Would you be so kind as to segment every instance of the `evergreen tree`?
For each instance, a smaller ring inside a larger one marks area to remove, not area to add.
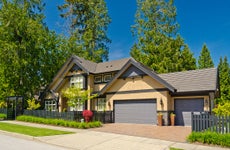
[[[181,68],[182,71],[189,70],[195,70],[196,68],[196,60],[193,55],[193,54],[190,50],[188,46],[189,45],[185,45],[185,46],[182,52],[181,57],[181,63],[179,63],[183,66],[181,67],[182,69]]]
[[[167,1],[163,0],[137,0],[137,8],[135,24],[132,28],[133,35],[137,37],[136,43],[133,46],[130,53],[132,57],[153,69],[154,70],[159,73],[176,72],[174,71],[188,70],[195,67],[194,66],[187,68],[183,68],[189,66],[180,64],[184,62],[188,62],[191,60],[182,60],[185,59],[189,59],[184,56],[182,52],[184,48],[189,48],[185,46],[183,39],[177,33],[179,25],[176,21],[176,8],[174,5],[174,1],[172,0]],[[191,52],[192,61],[194,59]],[[189,52],[188,50],[184,52]]]
[[[104,0],[65,0],[65,4],[64,4],[58,8],[62,11],[61,17],[65,18],[69,23],[69,29],[70,35],[69,40],[69,44],[73,49],[69,49],[70,53],[74,53],[87,59],[96,62],[100,62],[104,60],[108,60],[108,43],[110,43],[110,39],[106,36],[108,26],[111,21],[108,15],[108,11]]]
[[[210,52],[207,47],[206,44],[204,44],[201,51],[198,61],[198,68],[201,69],[206,68],[210,68],[214,67],[214,64],[211,57]]]
[[[225,56],[223,61],[222,57],[221,56],[220,61],[218,67],[219,72],[220,88],[220,95],[221,97],[217,99],[217,103],[220,104],[224,104],[226,102],[230,102],[230,66],[228,62],[227,57]]]

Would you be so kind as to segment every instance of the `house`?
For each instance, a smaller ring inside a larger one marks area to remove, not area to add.
[[[114,111],[114,122],[119,123],[130,123],[153,124],[157,124],[157,113],[162,113],[164,117],[164,121],[165,125],[169,125],[169,116],[172,112],[176,114],[176,125],[191,125],[191,112],[210,112],[213,107],[215,98],[219,96],[219,90],[218,69],[214,68],[163,74],[158,74],[147,67],[131,58],[99,63],[95,63],[76,56],[71,56],[61,68],[46,90],[51,91],[46,95],[45,102],[45,108],[47,109],[63,111],[64,110],[74,110],[81,111],[84,109],[99,111]],[[88,100],[84,105],[79,103],[78,108],[72,108],[67,106],[67,99],[63,97],[61,93],[62,89],[73,85],[77,85],[83,89],[90,89],[93,93],[97,93],[98,97],[92,100]]]

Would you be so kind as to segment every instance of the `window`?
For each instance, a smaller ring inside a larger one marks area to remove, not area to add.
[[[104,75],[104,82],[106,82],[110,81],[112,77],[111,74],[107,74],[109,75]]]
[[[57,109],[57,104],[55,100],[45,100],[45,110],[48,111],[56,111]]]
[[[84,103],[83,104],[79,98],[76,104],[76,107],[69,107],[69,110],[72,111],[83,111]]]
[[[79,88],[83,89],[84,85],[83,87],[84,83],[84,77],[82,76],[74,76],[70,78],[70,86],[77,86]]]
[[[94,81],[94,83],[100,83],[102,80],[101,81],[102,77],[100,76],[95,76]]]
[[[100,111],[104,111],[106,108],[106,98],[98,98],[97,105],[97,110]]]

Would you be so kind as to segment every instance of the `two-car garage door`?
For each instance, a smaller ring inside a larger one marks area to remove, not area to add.
[[[204,100],[202,99],[175,99],[174,102],[174,108],[176,116],[176,125],[189,126],[191,126],[191,112],[203,112],[204,108]]]
[[[118,123],[129,123],[148,124],[156,124],[157,113],[156,100],[118,100],[114,101],[114,112],[115,122]]]

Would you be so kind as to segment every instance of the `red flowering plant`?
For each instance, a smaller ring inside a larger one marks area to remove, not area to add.
[[[83,116],[86,122],[89,122],[91,119],[93,115],[93,112],[89,110],[84,110],[83,112]]]

